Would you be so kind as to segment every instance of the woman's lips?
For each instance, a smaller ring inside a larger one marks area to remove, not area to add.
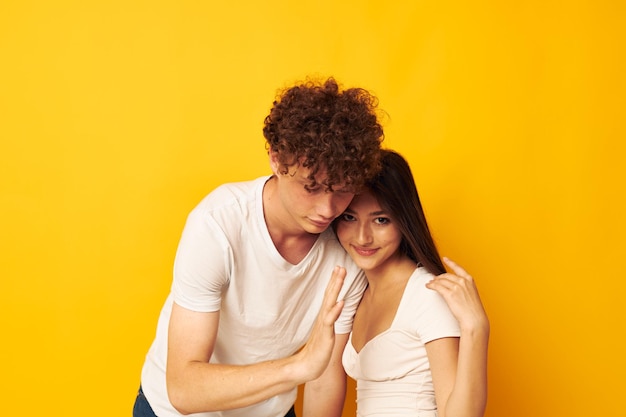
[[[353,246],[356,253],[357,253],[362,256],[370,256],[374,255],[377,251],[379,249],[362,248],[354,246]]]

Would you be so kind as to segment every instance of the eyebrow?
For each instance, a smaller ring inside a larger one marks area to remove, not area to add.
[[[379,210],[381,211],[377,211],[368,213],[369,216],[376,216],[387,215],[387,212],[383,210]],[[352,214],[355,213],[354,211],[349,208],[347,208],[344,212]]]

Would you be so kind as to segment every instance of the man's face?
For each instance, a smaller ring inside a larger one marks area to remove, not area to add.
[[[293,221],[302,229],[308,233],[319,234],[328,228],[334,219],[343,213],[354,196],[352,190],[345,189],[343,184],[334,185],[332,192],[326,190],[326,186],[320,185],[326,176],[325,170],[319,170],[315,177],[317,185],[313,188],[304,188],[311,182],[309,177],[311,170],[300,165],[292,165],[286,174],[276,173],[278,194],[285,212],[292,219],[284,219],[289,222]]]

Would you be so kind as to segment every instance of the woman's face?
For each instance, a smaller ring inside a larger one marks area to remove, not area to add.
[[[401,233],[390,214],[383,210],[375,197],[368,190],[354,198],[343,214],[339,216],[336,227],[336,233],[341,244],[358,266],[366,272],[375,270],[385,266],[389,260],[397,255],[402,239]]]

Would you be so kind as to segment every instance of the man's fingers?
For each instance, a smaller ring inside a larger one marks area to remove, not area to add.
[[[469,273],[468,273],[460,266],[453,261],[446,257],[444,257],[443,260],[452,270],[454,273],[460,277],[467,278],[465,279],[473,280],[473,279]]]
[[[345,268],[338,266],[336,266],[333,271],[328,285],[326,289],[324,301],[324,305],[328,308],[332,308],[337,302],[338,297],[342,287],[346,274]]]
[[[333,305],[326,316],[325,321],[326,324],[332,326],[336,321],[339,317],[343,308],[344,302],[345,301],[341,300],[337,302],[336,302],[334,306]]]

